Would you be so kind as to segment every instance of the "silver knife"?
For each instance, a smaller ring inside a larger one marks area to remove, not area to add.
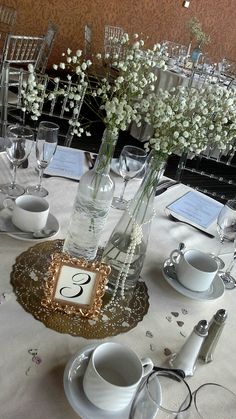
[[[162,194],[164,192],[173,186],[174,186],[180,183],[181,182],[170,180],[166,181],[163,181],[163,183],[160,182],[157,186],[155,196]]]

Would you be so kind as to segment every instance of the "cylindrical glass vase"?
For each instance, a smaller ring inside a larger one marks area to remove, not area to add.
[[[148,157],[146,173],[138,191],[116,226],[103,252],[102,261],[111,266],[111,274],[109,275],[108,288],[107,292],[113,294],[113,296],[118,294],[122,296],[136,286],[144,261],[149,236],[151,223],[153,216],[153,202],[157,185],[164,171],[165,165],[165,161],[159,156],[157,152],[152,151]]]
[[[64,252],[69,254],[74,257],[80,258],[82,257],[88,260],[93,260],[96,256],[97,251],[112,201],[114,190],[114,183],[110,176],[110,166],[118,136],[113,135],[112,131],[105,129],[101,146],[93,169],[85,173],[80,180],[74,204],[73,211],[63,249]]]

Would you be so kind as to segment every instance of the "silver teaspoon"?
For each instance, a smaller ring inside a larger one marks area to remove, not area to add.
[[[35,232],[27,232],[12,230],[0,230],[0,234],[13,234],[16,236],[31,238],[39,239],[43,238],[47,238],[53,236],[56,232],[55,230],[49,229],[43,229]]]

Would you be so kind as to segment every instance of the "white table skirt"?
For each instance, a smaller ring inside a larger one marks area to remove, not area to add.
[[[150,356],[155,364],[161,366],[166,360],[163,349],[168,348],[173,352],[178,352],[186,339],[183,335],[188,336],[197,322],[202,319],[210,320],[215,312],[222,307],[229,311],[228,319],[215,353],[213,363],[198,366],[193,377],[187,380],[192,390],[206,382],[216,382],[224,385],[236,392],[235,366],[236,362],[235,305],[236,291],[227,291],[220,300],[209,302],[202,302],[191,300],[175,291],[164,279],[161,270],[163,262],[182,240],[188,248],[196,248],[209,252],[215,252],[219,245],[217,239],[211,239],[188,225],[173,222],[168,219],[165,212],[165,206],[190,189],[183,185],[177,185],[155,199],[155,206],[157,213],[152,223],[151,234],[142,274],[142,278],[148,286],[150,307],[142,322],[129,332],[102,340],[120,342],[131,347],[141,356]],[[66,363],[74,353],[89,344],[96,342],[79,337],[73,337],[67,334],[61,334],[44,326],[40,321],[35,320],[31,314],[27,313],[17,301],[10,284],[10,274],[16,257],[33,244],[6,236],[0,235],[0,258],[1,264],[0,287],[0,310],[1,374],[0,419],[74,419],[78,418],[68,403],[63,390],[63,373]],[[47,178],[42,181],[50,193],[48,197],[52,212],[60,221],[60,231],[56,237],[64,239],[78,183],[60,178]],[[18,170],[18,181],[23,184],[36,183],[37,177],[34,167]],[[119,210],[111,209],[103,240],[106,240],[122,214]],[[6,159],[0,155],[0,184],[10,180],[10,171]],[[131,197],[141,181],[132,180],[127,188],[127,197]],[[36,349],[42,361],[38,366],[32,362],[31,349]],[[120,194],[122,180],[115,175],[116,187],[115,194]],[[178,326],[177,320],[185,322],[182,327]],[[179,312],[179,317],[175,318],[171,312]],[[153,334],[152,338],[146,335],[148,330]],[[8,298],[1,298],[4,292]],[[187,310],[187,314],[183,314],[182,309]],[[172,318],[170,323],[166,317]]]

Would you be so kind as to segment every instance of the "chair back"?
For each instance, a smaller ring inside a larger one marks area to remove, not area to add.
[[[44,74],[47,67],[49,57],[51,53],[58,29],[56,25],[55,25],[51,22],[49,22],[48,26],[47,31],[44,37],[44,42],[41,54],[39,59],[35,68],[36,71],[41,73]]]
[[[105,55],[108,54],[112,57],[115,55],[121,56],[119,55],[122,54],[122,50],[121,39],[124,32],[123,28],[119,27],[106,25],[105,27],[104,40],[104,51]]]
[[[43,116],[58,123],[58,119],[64,121],[60,134],[61,137],[64,137],[64,145],[71,146],[72,141],[75,133],[73,128],[76,128],[78,121],[86,90],[83,86],[78,83],[74,83],[69,80],[62,80],[58,78],[51,78],[46,75],[38,73],[35,74],[35,78],[36,88],[35,92],[27,91],[27,85],[25,76],[26,72],[23,70],[20,78],[17,107],[23,109],[27,108],[25,98],[27,95],[32,93],[33,103],[35,95],[37,96],[37,108],[38,114]],[[27,78],[30,74],[28,72]]]
[[[19,65],[23,64],[25,65],[32,64],[36,67],[39,59],[40,59],[45,40],[44,37],[31,36],[15,35],[9,33],[7,37],[6,42],[5,48],[3,54],[3,63],[6,62],[10,64]]]
[[[0,5],[0,24],[1,30],[11,30],[15,23],[17,15],[17,11],[14,8],[3,5]]]
[[[92,48],[92,28],[87,23],[84,28],[84,57],[87,59],[91,58]]]
[[[176,180],[188,185],[197,190],[223,202],[235,196],[236,180],[236,153],[235,155],[236,138],[233,143],[232,147],[228,147],[222,152],[217,149],[217,147],[209,147],[203,152],[199,154],[189,153],[183,153],[179,158],[175,178]]]

